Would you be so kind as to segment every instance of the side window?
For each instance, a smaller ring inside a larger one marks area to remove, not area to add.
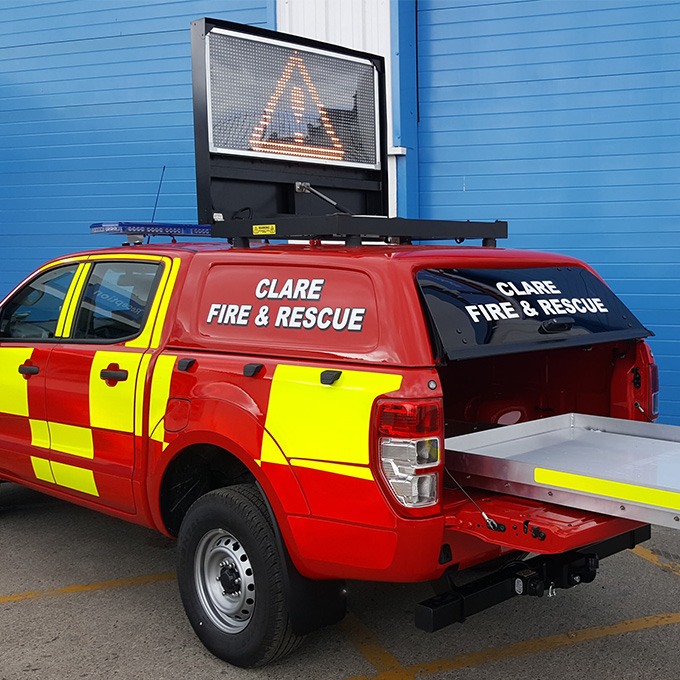
[[[78,265],[77,264],[51,269],[39,276],[8,300],[0,314],[0,337],[4,339],[29,340],[54,338],[59,317],[69,286],[72,281]]]
[[[133,337],[141,331],[161,270],[161,264],[134,262],[101,262],[94,265],[84,290],[76,316],[72,338],[81,339],[116,340]]]

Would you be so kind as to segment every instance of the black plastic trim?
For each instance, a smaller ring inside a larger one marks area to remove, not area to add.
[[[516,590],[516,579],[524,580],[524,573],[531,572],[533,592],[525,593],[539,596],[551,586],[555,588],[571,588],[579,583],[592,581],[599,560],[624,550],[629,549],[651,537],[650,525],[643,525],[633,530],[606,540],[600,543],[557,555],[541,555],[525,561],[519,561],[497,572],[432,597],[417,604],[415,608],[415,621],[416,627],[427,632],[433,632],[456,622],[464,622],[467,617],[501,603],[519,594]]]

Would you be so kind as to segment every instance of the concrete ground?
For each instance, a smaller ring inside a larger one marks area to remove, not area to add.
[[[136,680],[269,679],[390,680],[459,678],[485,680],[576,678],[677,680],[680,667],[680,532],[657,528],[648,544],[604,560],[595,582],[559,593],[554,599],[516,598],[432,635],[417,630],[413,626],[413,605],[432,593],[427,586],[349,583],[350,613],[340,625],[310,635],[293,656],[261,670],[237,670],[212,657],[197,641],[185,617],[174,580],[174,543],[158,534],[6,483],[0,486],[0,680],[45,680],[73,678]]]

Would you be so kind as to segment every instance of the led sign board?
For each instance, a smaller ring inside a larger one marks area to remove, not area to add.
[[[213,27],[206,35],[206,51],[208,138],[210,153],[331,165],[351,168],[380,169],[378,74],[374,63],[369,59],[267,37]]]

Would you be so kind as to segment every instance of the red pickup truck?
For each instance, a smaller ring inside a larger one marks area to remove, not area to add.
[[[446,438],[571,413],[644,421],[656,418],[658,382],[645,328],[586,265],[569,257],[485,247],[388,245],[268,245],[242,249],[212,242],[106,248],[63,257],[40,268],[3,300],[0,316],[0,478],[178,537],[178,580],[187,615],[200,640],[216,655],[239,666],[263,665],[290,652],[310,629],[340,620],[345,611],[345,578],[398,582],[439,581],[439,594],[417,607],[417,624],[431,631],[517,594],[541,595],[546,590],[593,580],[599,558],[632,546],[649,536],[647,524],[475,487],[447,466]],[[457,588],[458,575],[482,564],[485,576]]]

